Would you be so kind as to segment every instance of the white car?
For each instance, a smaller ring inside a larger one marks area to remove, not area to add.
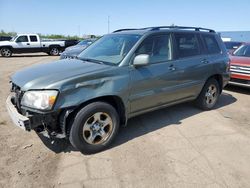
[[[65,46],[65,41],[44,41],[36,34],[18,34],[9,41],[0,41],[0,51],[2,56],[5,57],[9,57],[14,53],[27,53],[44,52],[50,55],[59,55],[60,51],[64,50]]]

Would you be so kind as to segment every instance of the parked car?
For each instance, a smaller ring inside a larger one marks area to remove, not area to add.
[[[9,41],[1,41],[0,44],[0,51],[2,56],[4,57],[8,57],[12,56],[13,53],[27,53],[44,52],[50,55],[59,55],[59,51],[64,49],[65,47],[65,42],[63,41],[42,41],[39,36],[40,35],[34,34],[18,34],[13,38]]]
[[[228,42],[224,42],[224,43],[229,54],[232,54],[237,48],[243,44],[243,42],[231,41],[226,41]]]
[[[137,115],[187,101],[195,101],[196,105],[204,110],[210,110],[216,105],[223,88],[227,84],[230,77],[229,66],[229,58],[221,38],[212,30],[208,29],[188,27],[167,26],[163,27],[153,27],[141,29],[122,29],[102,37],[82,52],[77,59],[69,60],[65,59],[45,64],[36,65],[19,71],[11,76],[12,92],[6,101],[8,112],[15,125],[27,131],[34,130],[47,136],[68,139],[74,147],[84,153],[95,153],[108,147],[112,142],[118,132],[119,127],[126,125],[128,119]]]
[[[11,36],[0,36],[0,41],[9,41],[13,38]]]
[[[75,58],[86,48],[93,43],[96,39],[88,39],[80,41],[77,45],[66,48],[64,52],[61,54],[60,59],[64,59],[68,58],[70,59]]]
[[[231,73],[231,78],[229,84],[234,85],[250,88],[250,44],[244,44],[238,48],[233,54],[231,57],[230,55],[231,63],[230,69]]]
[[[73,39],[66,39],[61,41],[65,41],[65,49],[71,46],[77,45],[79,42],[79,40]]]

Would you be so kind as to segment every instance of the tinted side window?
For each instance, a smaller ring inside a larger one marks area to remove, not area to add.
[[[160,35],[158,36],[152,36],[144,40],[137,50],[136,51],[136,55],[142,54],[146,54],[150,55],[150,63],[154,63],[167,61],[171,59],[171,44],[170,35]]]
[[[33,42],[37,42],[38,41],[36,36],[30,36],[30,41]]]
[[[28,37],[26,36],[19,36],[17,40],[15,41],[18,42],[28,42]]]
[[[199,43],[197,38],[195,34],[189,33],[177,33],[175,34],[176,44],[176,48],[178,57],[181,58],[193,56],[199,55],[200,54]]]
[[[214,36],[210,35],[203,35],[204,41],[209,54],[213,54],[220,53],[221,51],[217,42]]]

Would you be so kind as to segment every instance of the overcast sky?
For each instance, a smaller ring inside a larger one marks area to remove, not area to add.
[[[47,34],[62,34],[66,35],[93,34],[102,35],[108,32],[108,15],[110,18],[110,31],[122,28],[137,28],[150,26],[169,25],[173,24],[177,25],[206,27],[214,29],[218,31],[250,31],[250,0],[244,0],[233,1],[227,0],[173,0],[112,0],[92,0],[88,1],[80,0],[0,0],[0,29],[7,31],[14,31],[20,33],[29,32]]]

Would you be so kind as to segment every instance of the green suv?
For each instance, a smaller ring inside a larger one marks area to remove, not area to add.
[[[192,27],[163,26],[138,29],[122,29],[106,35],[101,38],[85,50],[75,59],[61,60],[45,64],[37,65],[21,70],[11,76],[12,91],[6,102],[9,114],[15,124],[27,131],[34,130],[51,138],[67,138],[73,146],[84,153],[94,153],[105,149],[113,140],[117,134],[119,127],[126,124],[129,118],[151,111],[188,101],[195,101],[196,105],[202,109],[209,110],[214,107],[223,89],[229,79],[229,59],[225,47],[220,38],[213,30],[209,29]]]

